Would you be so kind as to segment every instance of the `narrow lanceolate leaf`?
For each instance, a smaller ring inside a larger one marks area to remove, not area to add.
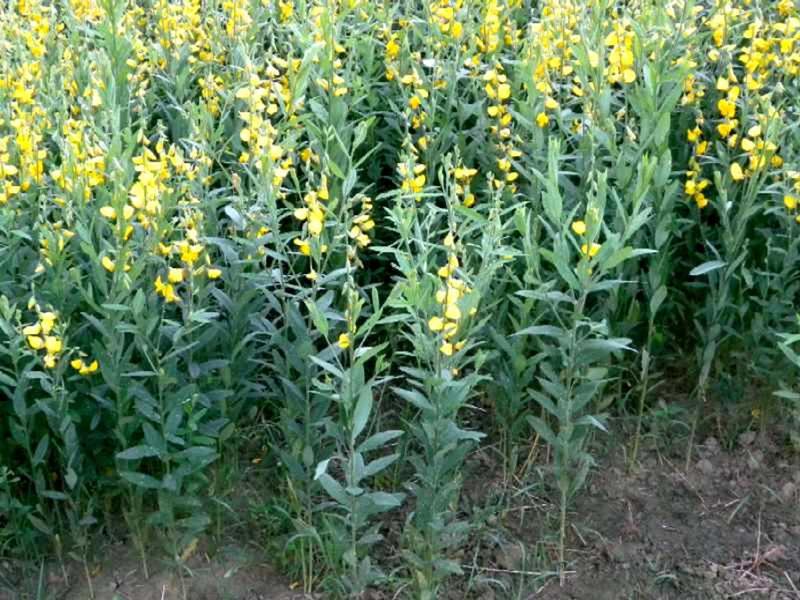
[[[119,473],[120,477],[138,487],[149,489],[158,489],[162,487],[162,482],[150,475],[137,472],[125,471],[120,471]]]
[[[558,337],[562,336],[564,333],[562,329],[551,325],[539,325],[535,326],[531,326],[523,329],[511,335],[519,336],[524,335]]]
[[[422,410],[433,410],[433,407],[427,399],[419,392],[415,390],[407,390],[393,386],[392,391],[402,398],[408,401],[413,405]]]
[[[340,504],[345,506],[349,505],[350,500],[348,494],[342,485],[334,479],[327,473],[321,473],[317,479],[324,489],[331,497]]]
[[[373,391],[371,386],[365,385],[360,391],[353,415],[353,422],[351,436],[351,443],[354,443],[364,429],[368,421],[372,409],[373,399]]]
[[[390,430],[377,433],[368,438],[357,447],[357,452],[366,454],[367,452],[384,447],[390,442],[403,435],[404,432],[399,430]]]
[[[717,260],[711,260],[713,261],[708,261],[697,266],[690,271],[690,276],[700,276],[718,269],[723,267],[727,264],[725,261]]]
[[[159,456],[159,452],[158,449],[152,446],[141,445],[133,447],[121,452],[117,453],[116,458],[120,460],[139,460],[143,458]]]

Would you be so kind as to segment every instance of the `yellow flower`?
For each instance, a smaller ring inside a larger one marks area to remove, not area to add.
[[[220,269],[216,268],[208,268],[206,272],[208,278],[212,280],[216,280],[220,277],[222,273]]]
[[[88,375],[93,373],[97,371],[99,367],[99,364],[97,360],[93,360],[89,365],[84,365],[79,371],[80,375]]]
[[[341,349],[345,349],[349,348],[350,344],[350,336],[346,333],[341,333],[338,338],[337,344]]]
[[[294,245],[298,246],[299,251],[302,255],[306,256],[310,256],[311,252],[311,248],[309,244],[306,240],[298,239],[300,238],[296,238],[292,241]]]
[[[459,308],[456,304],[447,304],[445,311],[445,317],[450,320],[457,321],[462,317],[461,312]]]
[[[762,133],[762,129],[760,125],[754,125],[747,131],[747,135],[751,137],[752,138],[756,138],[760,137]]]
[[[623,81],[628,84],[633,83],[636,79],[636,74],[634,70],[630,68],[628,68],[623,71],[622,77],[623,75]]]
[[[733,122],[729,122],[721,123],[717,126],[717,130],[719,134],[722,138],[727,138],[731,133],[735,127],[735,121]]]
[[[45,335],[49,334],[52,330],[54,326],[56,318],[55,313],[47,311],[49,312],[44,312],[39,315],[40,322],[42,331]]]
[[[440,352],[446,356],[452,356],[454,349],[454,347],[452,343],[448,342],[444,342],[439,348]]]
[[[444,320],[440,317],[436,316],[431,318],[428,322],[428,325],[431,331],[436,332],[440,332],[444,327]]]
[[[101,265],[108,271],[112,273],[114,272],[116,267],[115,262],[108,257],[109,256],[104,256],[101,260]]]
[[[181,268],[169,268],[167,278],[170,283],[181,283],[184,278],[184,270]]]
[[[602,246],[598,243],[593,242],[590,249],[586,243],[581,246],[581,253],[587,256],[592,257],[596,256],[599,252]]]
[[[33,336],[28,336],[27,341],[30,347],[35,350],[41,350],[44,346],[44,341],[40,336],[35,335]]]
[[[723,98],[718,101],[718,110],[722,116],[728,119],[732,119],[735,115],[736,111],[736,107],[735,103],[727,99]]]
[[[181,254],[180,257],[183,262],[190,265],[194,264],[198,259],[203,248],[200,244],[191,244],[184,241],[179,245]]]
[[[116,212],[114,208],[110,206],[102,206],[99,211],[101,215],[105,218],[113,221],[117,218]]]
[[[510,84],[504,83],[498,86],[497,91],[498,98],[501,100],[506,100],[510,98],[511,92]]]
[[[158,276],[154,283],[155,288],[157,293],[161,295],[168,303],[177,302],[179,297],[175,294],[173,285],[168,283],[165,284],[162,280],[160,276]]]
[[[539,128],[545,128],[549,123],[549,118],[547,114],[541,111],[536,117],[536,122]]]
[[[23,335],[28,336],[36,336],[40,334],[42,330],[41,323],[36,323],[36,324],[24,327],[22,331]]]
[[[315,210],[310,213],[308,220],[308,230],[311,235],[315,237],[319,236],[323,229],[323,223],[322,214],[320,210]]]
[[[581,220],[577,220],[572,223],[571,227],[574,233],[580,236],[582,236],[586,233],[587,229],[585,222]]]
[[[445,323],[442,334],[445,339],[449,339],[456,335],[458,331],[458,325],[454,322],[450,321]]]
[[[788,210],[795,210],[797,206],[798,202],[797,197],[790,195],[785,195],[783,199],[784,204]]]
[[[741,167],[738,163],[733,163],[730,168],[730,172],[732,177],[734,181],[742,181],[745,177],[744,173]]]
[[[55,336],[46,336],[44,340],[44,346],[48,354],[54,355],[60,352],[62,348],[62,344],[61,339]]]

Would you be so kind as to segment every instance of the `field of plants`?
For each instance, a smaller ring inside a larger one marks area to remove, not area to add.
[[[794,0],[13,0],[0,7],[0,598],[149,598],[100,586],[111,544],[123,545],[141,582],[167,572],[178,583],[166,598],[284,598],[276,595],[205,595],[194,585],[198,556],[215,561],[215,549],[238,537],[297,598],[800,598],[800,323],[800,8]],[[739,553],[736,561],[685,541],[666,554],[701,553],[715,587],[692,588],[691,570],[657,564],[656,539],[641,532],[669,499],[680,494],[698,503],[663,517],[652,531],[706,528],[713,513],[722,514],[717,536]],[[594,568],[587,555],[600,546],[597,556],[623,565],[600,579],[648,583],[607,593],[574,587]],[[619,515],[621,533],[603,528],[603,518]]]

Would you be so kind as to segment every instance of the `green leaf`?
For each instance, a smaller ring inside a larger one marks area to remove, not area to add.
[[[373,391],[371,386],[366,385],[361,388],[353,416],[351,438],[351,443],[355,443],[355,441],[362,432],[368,421],[373,405]]]
[[[370,477],[379,473],[392,464],[400,457],[400,453],[393,453],[395,454],[388,455],[375,460],[366,465],[364,473],[364,477]]]
[[[315,356],[309,356],[308,358],[314,363],[333,375],[338,379],[343,379],[343,372],[337,367],[331,363],[323,360]]]
[[[701,264],[691,270],[689,274],[691,276],[699,276],[705,274],[723,267],[727,264],[725,261],[717,260],[712,260]]]
[[[655,291],[652,297],[649,305],[651,318],[657,313],[661,305],[667,297],[667,290],[666,286],[662,285]]]
[[[119,474],[122,478],[136,486],[148,489],[160,489],[162,486],[161,482],[153,477],[142,473],[129,471],[120,471]]]
[[[343,487],[327,473],[321,473],[316,479],[318,480],[325,491],[335,500],[343,506],[348,506],[350,502],[349,496]]]
[[[326,318],[322,311],[320,310],[315,301],[307,300],[305,303],[313,322],[318,331],[324,336],[327,337],[329,330],[329,326]]]
[[[670,112],[667,110],[662,113],[659,119],[655,131],[655,144],[659,147],[663,147],[666,142],[670,127]]]
[[[389,430],[383,432],[377,433],[373,435],[359,445],[356,449],[358,453],[366,453],[372,450],[384,447],[387,443],[403,435],[405,432],[398,430]]]
[[[603,266],[607,269],[612,269],[633,256],[633,247],[627,246],[618,250],[605,261]]]
[[[374,492],[369,494],[369,499],[379,508],[383,511],[395,508],[401,505],[403,498],[402,494],[391,494],[384,492]]]
[[[564,333],[562,329],[551,325],[540,325],[538,326],[533,326],[525,328],[513,334],[513,336],[530,335],[538,336],[561,337]]]
[[[33,466],[37,466],[41,464],[44,460],[47,452],[49,448],[49,435],[45,434],[40,440],[37,446],[32,459]]]
[[[557,441],[555,433],[552,431],[542,419],[533,415],[529,415],[527,419],[529,423],[533,428],[551,447],[555,448],[559,446],[559,442]]]
[[[120,460],[139,460],[143,458],[159,456],[160,454],[159,450],[153,446],[143,445],[139,445],[120,452],[116,454],[116,458]]]
[[[628,338],[612,338],[604,339],[594,339],[586,340],[583,344],[584,348],[592,350],[601,350],[611,352],[623,350],[634,350],[631,346],[632,340]]]

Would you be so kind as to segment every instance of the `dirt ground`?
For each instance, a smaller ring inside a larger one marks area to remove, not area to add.
[[[575,509],[575,573],[563,589],[556,589],[554,581],[538,598],[592,598],[596,599],[645,598],[684,599],[739,598],[800,599],[800,461],[789,462],[785,450],[748,432],[740,436],[737,449],[725,452],[715,438],[709,436],[698,449],[694,466],[687,474],[680,459],[677,464],[659,453],[648,452],[638,473],[626,476],[621,464],[600,470],[590,485],[589,494],[580,498]]]
[[[305,597],[264,561],[264,557],[258,550],[232,545],[217,550],[212,558],[200,547],[188,560],[189,572],[185,573],[183,579],[172,569],[160,566],[154,558],[150,567],[153,571],[146,580],[138,557],[127,544],[105,546],[101,554],[102,562],[91,567],[91,587],[95,600],[213,600],[300,600]],[[40,600],[89,600],[92,595],[83,570],[79,565],[73,564],[67,569],[68,582],[59,567],[52,565],[45,579],[45,594]],[[37,582],[27,582],[16,593],[0,590],[0,600],[24,600],[36,598],[35,591]]]
[[[740,434],[731,448],[723,448],[715,437],[705,437],[696,449],[692,468],[686,473],[680,451],[644,447],[638,470],[627,471],[622,441],[598,459],[598,465],[570,511],[569,570],[563,588],[555,573],[556,503],[536,484],[519,491],[499,509],[491,507],[493,494],[500,488],[499,470],[480,454],[471,466],[472,478],[465,485],[462,505],[472,520],[486,519],[485,525],[456,556],[464,568],[464,576],[451,581],[441,598],[578,600],[671,599],[742,599],[800,600],[800,457],[780,444],[749,431]],[[101,551],[102,563],[92,566],[92,584],[97,600],[299,600],[306,597],[270,566],[254,530],[253,540],[242,539],[209,553],[201,543],[189,561],[190,571],[182,580],[164,566],[145,580],[135,553],[126,544],[110,545]],[[69,586],[55,567],[47,574],[47,598],[62,600],[87,600],[90,592],[81,568],[72,565]],[[395,598],[398,586],[390,585],[369,595],[374,599]],[[7,591],[0,590],[0,600],[23,600],[37,596]],[[386,531],[390,546],[393,533]]]
[[[751,432],[740,434],[733,449],[723,449],[714,437],[707,437],[696,449],[692,468],[686,473],[684,460],[677,448],[671,453],[651,448],[641,453],[640,468],[627,472],[622,443],[599,460],[587,486],[572,506],[567,558],[569,571],[562,587],[552,570],[556,562],[555,540],[557,505],[545,495],[521,494],[520,506],[511,508],[503,521],[509,535],[479,554],[489,558],[475,563],[483,581],[494,582],[473,587],[469,597],[559,600],[704,599],[763,598],[773,600],[800,600],[800,458],[790,450]]]

